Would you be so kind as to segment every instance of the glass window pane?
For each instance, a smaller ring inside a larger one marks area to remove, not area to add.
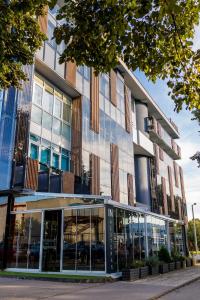
[[[43,112],[43,124],[42,124],[44,128],[49,129],[47,130],[51,131],[52,125],[52,119],[51,115],[47,114],[49,113]]]
[[[53,110],[53,94],[52,94],[47,91],[45,91],[44,94],[43,102],[43,106],[44,110],[45,110],[51,114],[52,114]]]
[[[67,157],[63,155],[62,156],[61,165],[61,169],[65,171],[69,171],[70,169],[70,161],[69,157]]]
[[[35,83],[34,93],[33,98],[33,102],[41,106],[42,104],[42,100],[43,88],[39,86],[39,85]]]
[[[37,107],[34,105],[32,107],[31,116],[31,120],[36,123],[40,125],[41,125],[42,119],[42,110]]]
[[[61,121],[57,120],[59,119],[53,118],[53,133],[57,135],[60,135],[61,129]]]
[[[56,48],[56,44],[55,39],[51,39],[53,38],[54,30],[55,26],[49,21],[48,22],[48,40],[49,44],[50,44],[54,47],[52,48]]]
[[[69,123],[71,123],[71,107],[65,103],[63,103],[63,120]]]
[[[77,252],[76,249],[77,236],[76,235],[76,210],[73,210],[69,211],[64,211],[64,215],[63,234],[64,238],[63,243],[63,270],[75,270],[75,264]]]
[[[50,165],[50,149],[45,149],[44,147],[41,151],[41,162],[46,164],[49,165]]]
[[[30,155],[31,158],[37,160],[38,160],[38,156],[39,150],[37,145],[31,144]]]
[[[66,140],[70,141],[70,134],[71,130],[70,126],[67,125],[63,123],[62,135]]]
[[[59,167],[59,155],[54,153],[53,152],[52,162],[52,166],[58,169]]]
[[[56,98],[55,100],[54,107],[54,115],[59,118],[61,117],[62,102]]]

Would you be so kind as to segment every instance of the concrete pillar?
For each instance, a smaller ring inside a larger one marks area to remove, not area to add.
[[[146,156],[142,155],[139,155],[135,156],[135,165],[136,187],[136,201],[145,205],[149,208],[150,211],[151,207],[151,200],[150,179],[150,167],[149,158]],[[137,130],[139,130],[148,137],[149,135],[147,131],[147,127],[148,109],[147,104],[139,101],[136,101],[136,118]]]

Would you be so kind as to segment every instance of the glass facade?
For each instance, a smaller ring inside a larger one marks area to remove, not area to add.
[[[55,168],[64,170],[65,171],[70,171],[71,149],[71,117],[72,111],[71,104],[71,100],[54,86],[50,85],[41,77],[35,75],[33,97],[32,104],[29,149],[30,157]]]

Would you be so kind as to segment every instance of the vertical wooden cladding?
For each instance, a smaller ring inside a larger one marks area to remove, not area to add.
[[[186,201],[185,191],[184,182],[183,175],[183,171],[181,167],[179,167],[180,178],[181,190],[182,195],[182,199],[185,204]]]
[[[90,178],[91,176],[90,185],[90,193],[94,195],[100,195],[100,158],[92,153],[90,155]]]
[[[164,161],[164,154],[163,150],[159,147],[159,156],[160,160]]]
[[[133,175],[128,173],[127,176],[127,180],[128,196],[128,204],[132,206],[134,206],[135,202],[134,204],[134,190],[133,179]]]
[[[161,177],[161,181],[162,193],[163,202],[164,212],[165,215],[168,215],[168,206],[167,201],[166,186],[166,179],[163,177]]]
[[[181,201],[182,200],[178,199],[178,210],[179,220],[182,220],[182,214]]]
[[[99,77],[95,75],[94,71],[95,70],[91,69],[91,73],[90,90],[90,128],[97,133],[99,133],[100,126],[99,121]]]
[[[77,176],[81,176],[82,158],[82,97],[78,97],[78,98],[73,99],[72,104],[72,156],[73,170],[75,175]]]
[[[157,133],[161,138],[162,135],[161,126],[159,122],[157,122]]]
[[[178,166],[176,162],[174,161],[173,160],[174,174],[175,182],[175,186],[179,188],[179,184],[178,173]]]
[[[17,116],[17,127],[15,143],[15,159],[19,164],[19,162],[23,163],[24,155],[24,153],[28,153],[28,141],[27,143],[28,137],[29,119],[29,112],[24,112],[20,110],[19,109]]]
[[[156,144],[154,144],[154,151],[155,155],[156,167],[156,172],[158,175],[160,170],[159,167],[159,146]]]
[[[114,144],[111,144],[111,189],[112,199],[118,202],[120,201],[120,197],[119,182],[119,153],[118,146]]]
[[[63,172],[62,175],[62,192],[65,193],[74,194],[74,174],[70,172]]]
[[[172,174],[172,170],[171,166],[168,166],[168,171],[169,187],[170,193],[171,205],[171,209],[174,213],[175,211],[175,203],[174,198],[173,183]]]
[[[26,162],[25,175],[24,188],[26,189],[30,189],[36,191],[38,187],[38,161],[36,160],[34,160],[29,157],[28,157]]]
[[[38,17],[38,21],[40,28],[41,32],[45,34],[47,34],[48,28],[48,6],[45,6],[44,13],[44,15]]]
[[[113,70],[111,70],[110,73],[110,99],[111,103],[115,106],[117,106],[117,75],[115,71]]]
[[[77,67],[75,62],[70,61],[65,63],[65,78],[69,84],[70,83],[73,87],[76,87],[76,75]]]
[[[131,133],[131,111],[130,102],[129,95],[129,91],[126,85],[124,87],[125,104],[125,121],[126,131],[129,133]]]

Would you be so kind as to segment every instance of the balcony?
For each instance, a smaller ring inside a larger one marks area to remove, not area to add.
[[[65,193],[74,194],[74,174],[71,172],[65,172],[49,166],[27,157],[23,163],[15,164],[13,167],[14,172],[13,185],[14,190],[25,191],[51,192],[52,193]]]
[[[159,125],[155,119],[156,118],[152,118],[151,121],[151,123],[149,125],[149,132],[150,138],[153,143],[155,143],[161,147],[173,160],[177,160],[181,159],[181,150],[179,146],[177,145],[173,139],[171,139],[171,146],[163,139],[161,135],[161,131]]]
[[[134,139],[133,137],[134,147],[134,154],[137,155],[142,155],[151,157],[154,156],[154,151],[153,144],[148,137],[139,130],[135,130]]]

